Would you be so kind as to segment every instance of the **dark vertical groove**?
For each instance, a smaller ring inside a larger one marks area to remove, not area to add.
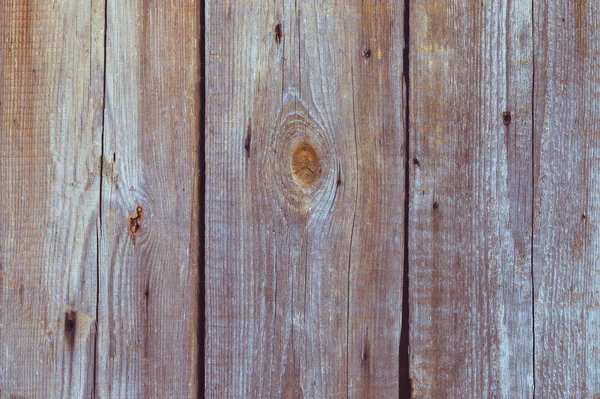
[[[536,50],[535,45],[535,0],[532,0],[532,66],[532,89],[531,96],[532,126],[531,159],[532,186],[531,211],[531,284],[531,299],[532,321],[532,352],[533,398],[535,398],[536,386],[536,381],[535,346],[535,296],[534,273],[534,236],[535,201],[535,186],[536,182],[535,167],[535,144],[536,140],[535,129],[535,54]]]
[[[351,65],[352,97],[352,104],[353,126],[356,169],[357,183],[355,193],[352,222],[350,236],[347,274],[348,278],[347,287],[347,322],[346,326],[347,330],[346,343],[346,351],[347,355],[346,362],[346,375],[347,379],[346,394],[346,398],[349,398],[350,390],[350,367],[349,363],[350,359],[349,345],[350,335],[350,316],[351,294],[351,266],[354,230],[355,226],[356,214],[358,199],[358,187],[360,187],[360,176],[358,168],[358,145],[356,129],[355,91],[353,65]]]
[[[412,391],[410,376],[409,345],[409,231],[409,190],[410,186],[409,169],[410,165],[409,136],[409,129],[410,80],[409,53],[410,39],[410,0],[404,0],[404,12],[403,16],[404,36],[403,65],[403,74],[405,86],[405,93],[404,144],[405,148],[404,153],[405,170],[404,199],[404,238],[403,242],[404,250],[402,300],[402,322],[400,338],[399,357],[399,397],[411,399]]]
[[[206,290],[205,283],[205,272],[206,267],[205,260],[205,196],[206,192],[205,185],[206,178],[205,175],[206,155],[205,132],[206,96],[205,73],[206,51],[205,37],[206,21],[205,0],[198,0],[199,11],[200,33],[199,66],[200,70],[199,93],[198,101],[200,102],[199,107],[199,148],[198,161],[199,169],[199,193],[200,209],[198,217],[199,221],[199,255],[198,263],[199,267],[198,320],[199,324],[198,329],[198,343],[199,347],[198,364],[198,398],[205,398],[205,325],[206,307],[205,294]]]
[[[99,316],[100,278],[100,246],[102,230],[102,211],[103,183],[104,153],[105,131],[106,97],[107,60],[107,38],[108,16],[108,0],[105,0],[104,9],[104,31],[103,54],[103,73],[102,114],[101,141],[100,166],[99,203],[98,202],[99,216],[98,214],[99,225],[96,230],[96,239],[97,243],[96,254],[96,300],[95,327],[94,348],[93,371],[93,378],[92,397],[96,397],[97,387],[97,369],[98,347],[99,324],[98,321]]]
[[[98,226],[96,230],[97,252],[97,268],[96,275],[97,273],[96,290],[96,306],[94,346],[93,369],[93,375],[92,398],[96,398],[97,365],[98,347],[98,336],[99,326],[98,321],[99,299],[99,280],[100,258],[99,254],[100,252],[100,231]],[[102,212],[102,208],[100,206],[100,212]]]

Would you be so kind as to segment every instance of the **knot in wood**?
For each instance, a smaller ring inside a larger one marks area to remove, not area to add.
[[[307,140],[303,140],[297,144],[293,151],[291,159],[291,163],[290,167],[295,181],[300,185],[304,187],[309,187],[314,185],[320,178],[322,171],[320,157],[318,152],[314,145]]]
[[[128,229],[130,233],[133,243],[135,243],[135,237],[138,233],[141,227],[141,221],[143,217],[143,208],[138,204],[136,207],[134,212],[129,216],[128,221]]]

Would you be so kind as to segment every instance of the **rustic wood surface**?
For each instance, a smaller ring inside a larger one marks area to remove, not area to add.
[[[0,332],[0,398],[90,397],[94,384],[94,346],[95,340],[98,200],[100,185],[99,165],[103,98],[103,1],[0,1]]]
[[[535,150],[535,203],[534,256],[536,396],[542,398],[600,398],[600,279],[598,219],[600,215],[599,200],[600,166],[598,159],[600,124],[600,41],[600,3],[589,1],[552,1],[535,3]]]
[[[197,396],[199,343],[198,336],[198,258],[199,200],[198,196],[199,108],[199,11],[194,1],[149,2],[141,0],[130,0],[121,2],[108,1],[106,48],[106,103],[103,145],[99,286],[97,372],[96,390],[99,398],[184,398]]]
[[[91,0],[0,0],[0,398],[409,398],[600,398],[598,227],[598,190],[600,9],[593,1],[347,0],[343,1]]]
[[[410,365],[414,398],[528,398],[533,394],[532,286],[531,277],[532,173],[532,93],[533,55],[531,1],[476,2],[413,0],[411,4],[410,67],[410,194],[409,227]]]
[[[284,1],[278,4],[258,1],[234,2],[208,1],[206,18],[207,79],[206,124],[206,396],[212,398],[241,398],[398,397],[399,338],[400,334],[404,212],[402,51],[403,47],[402,5],[393,1],[365,3],[355,0],[342,3]]]

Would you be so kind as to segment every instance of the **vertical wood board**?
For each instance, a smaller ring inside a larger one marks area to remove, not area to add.
[[[404,106],[402,86],[403,9],[397,2],[286,2],[207,2],[206,201],[206,397],[397,397],[403,256],[404,140]]]
[[[74,0],[0,2],[0,334],[0,398],[47,397],[51,398],[90,397],[93,389],[93,375],[96,309],[97,231],[100,177],[99,163],[103,98],[102,94],[104,17],[104,2],[94,0],[82,3]]]
[[[593,398],[600,397],[600,298],[599,237],[598,221],[600,214],[600,165],[598,158],[600,139],[600,5],[592,1],[567,2],[553,0],[535,3],[535,204],[534,257],[535,309],[535,357],[536,397],[562,397]]]
[[[531,278],[532,158],[531,96],[533,67],[531,2],[522,1],[478,2],[413,0],[410,11],[410,192],[409,222],[410,366],[414,398],[451,397],[494,398],[531,397],[533,389],[532,286]]]
[[[106,109],[103,147],[102,202],[100,254],[99,330],[97,360],[97,392],[100,397],[196,397],[199,377],[198,307],[199,157],[199,8],[197,2],[185,0],[158,2],[129,0],[108,2],[107,19]]]

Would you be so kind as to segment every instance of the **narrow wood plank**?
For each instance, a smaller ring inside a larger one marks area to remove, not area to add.
[[[535,163],[536,167],[535,180],[534,276],[535,290],[535,369],[537,397],[594,398],[600,397],[600,246],[599,220],[600,216],[600,165],[598,157],[600,146],[600,4],[593,1],[551,1],[535,2]]]
[[[102,214],[101,222],[99,327],[97,392],[99,397],[148,398],[184,398],[197,396],[198,338],[198,279],[199,73],[199,26],[197,2],[187,0],[150,2],[141,0],[109,1],[107,12],[107,53],[105,125],[103,155]]]
[[[533,359],[531,271],[532,165],[532,1],[467,2],[455,0],[413,0],[410,12],[410,148],[411,152],[409,230],[410,284],[410,364],[414,398],[498,398],[531,397],[533,392]]]
[[[93,389],[93,377],[96,309],[97,231],[100,177],[99,163],[103,97],[104,1],[48,0],[0,1],[0,353],[0,398],[49,398],[90,397]]]
[[[287,0],[276,3],[255,0],[240,2],[207,2],[206,235],[206,398],[373,397],[398,397],[398,360],[401,313],[404,189],[402,59],[403,38],[402,5],[394,1],[307,2]]]

